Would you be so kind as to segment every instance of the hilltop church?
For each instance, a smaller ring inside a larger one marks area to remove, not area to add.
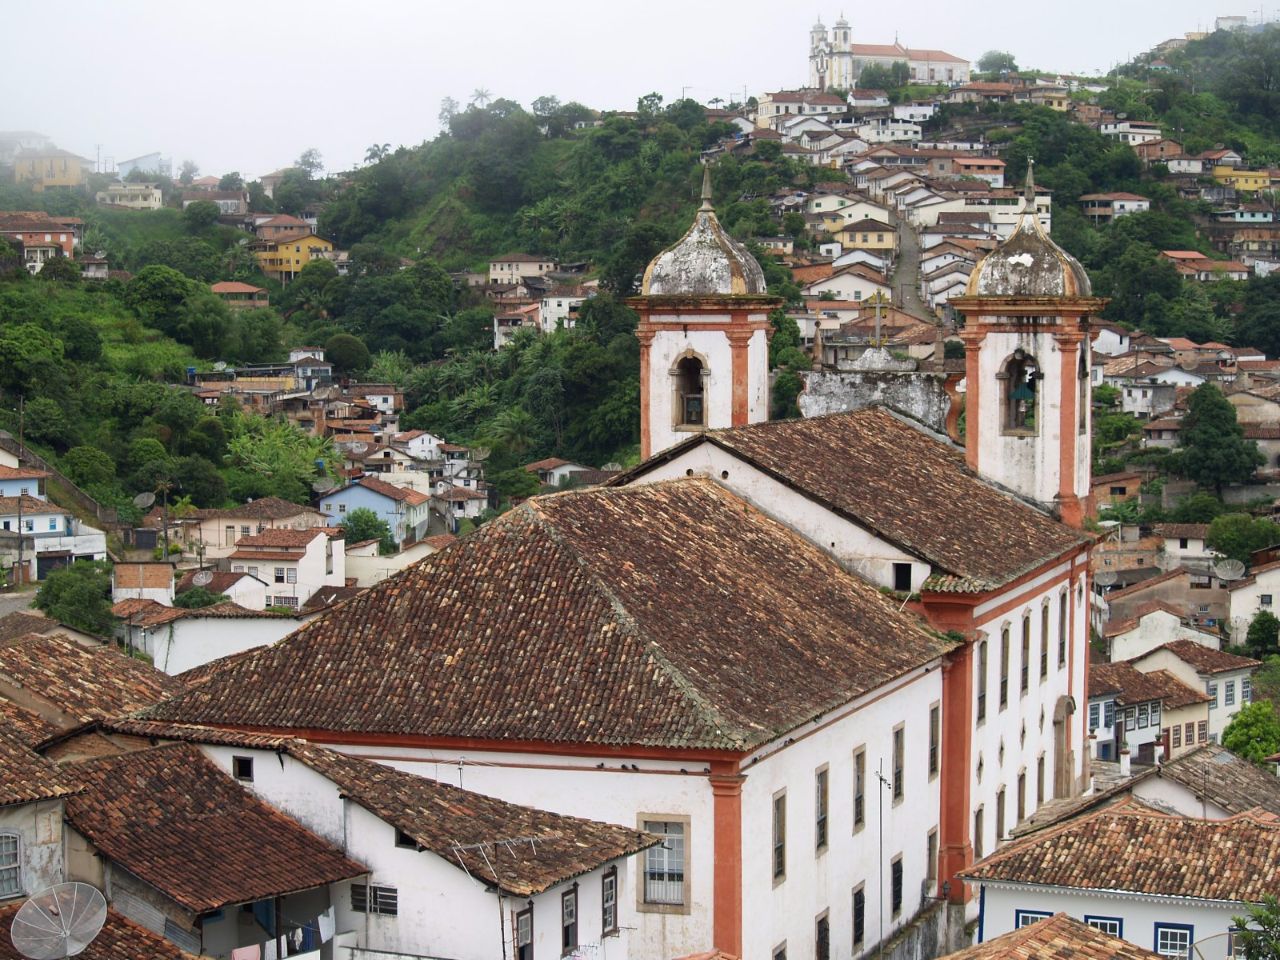
[[[861,44],[852,42],[850,24],[842,14],[830,32],[820,19],[810,28],[809,87],[820,90],[835,88],[847,91],[857,88],[862,69],[871,65],[889,67],[896,62],[906,62],[912,82],[957,84],[968,83],[970,78],[970,63],[945,51],[904,47],[897,40],[892,44]]]
[[[1047,800],[1080,794],[1089,784],[1086,695],[1090,537],[1080,528],[1089,495],[1089,319],[1101,307],[1081,266],[1045,236],[1029,199],[1014,234],[980,263],[957,307],[966,315],[967,440],[964,448],[882,408],[777,423],[768,421],[768,295],[759,263],[718,224],[707,174],[702,203],[687,234],[650,263],[633,306],[640,314],[643,462],[605,488],[535,497],[440,553],[336,607],[275,645],[237,656],[199,685],[146,712],[152,720],[291,735],[527,806],[638,828],[663,841],[619,868],[605,902],[572,904],[614,918],[591,955],[666,960],[715,948],[745,960],[866,955],[913,925],[943,952],[962,946],[964,925],[978,916],[972,889],[958,876]],[[515,898],[499,918],[513,958],[533,957],[528,931],[568,923],[564,913]],[[393,921],[362,931],[359,947],[395,951]],[[393,888],[406,879],[387,872],[367,882]]]

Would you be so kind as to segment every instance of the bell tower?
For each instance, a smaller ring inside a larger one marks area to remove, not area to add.
[[[721,228],[712,205],[710,167],[705,167],[701,205],[690,228],[676,244],[659,254],[645,269],[641,294],[625,302],[641,315],[636,334],[640,343],[641,457],[646,458],[703,431],[765,421],[769,413],[769,312],[783,304],[781,299],[768,295],[762,269],[748,251]]]
[[[1089,511],[1091,464],[1090,423],[1090,319],[1107,301],[1092,296],[1090,280],[1082,265],[1051,240],[1038,220],[1032,170],[1029,165],[1022,213],[1011,235],[976,265],[964,296],[950,302],[965,318],[960,334],[966,349],[965,441],[967,462],[977,473],[1058,515],[1066,523],[1079,527]]]

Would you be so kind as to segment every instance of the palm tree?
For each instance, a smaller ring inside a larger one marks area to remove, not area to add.
[[[383,144],[374,144],[367,149],[365,159],[367,163],[372,163],[380,161],[389,154],[389,143]]]
[[[481,87],[474,90],[470,101],[471,105],[482,108],[486,106],[491,100],[490,92],[485,88]]]
[[[708,105],[713,107],[718,107],[724,103],[724,99],[717,96],[712,98],[708,101]]]

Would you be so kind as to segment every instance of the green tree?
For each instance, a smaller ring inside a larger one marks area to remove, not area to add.
[[[348,375],[358,373],[369,368],[371,360],[369,351],[363,340],[350,334],[343,333],[331,337],[324,345],[326,358],[332,363],[337,371]]]
[[[110,636],[116,621],[111,611],[111,566],[107,562],[79,560],[69,566],[51,572],[37,592],[34,605],[51,618],[74,628],[99,636]]]
[[[354,509],[347,513],[339,525],[343,528],[345,535],[344,539],[348,545],[375,539],[379,541],[379,553],[387,556],[396,552],[396,545],[387,522],[371,509],[362,507]]]
[[[114,483],[116,471],[114,462],[106,453],[95,447],[84,445],[71,448],[63,458],[62,466],[68,477],[80,487],[87,489],[109,486]]]
[[[190,160],[184,160],[181,165],[180,169],[179,182],[185,185],[190,185],[199,174],[199,168],[198,164]]]
[[[1222,744],[1231,751],[1255,763],[1259,763],[1280,751],[1280,721],[1270,700],[1258,700],[1242,707],[1235,715],[1223,733]]]
[[[287,421],[270,419],[254,415],[242,415],[239,419],[236,433],[228,442],[228,459],[233,469],[233,476],[227,478],[232,497],[238,500],[248,496],[273,495],[299,503],[307,502],[312,497],[312,484],[321,476],[333,478],[334,451],[330,440],[307,435]]]
[[[1175,505],[1169,516],[1169,521],[1175,523],[1209,524],[1217,517],[1226,512],[1226,508],[1221,500],[1206,492],[1198,492],[1190,496],[1180,499]]]
[[[191,203],[186,206],[182,213],[183,222],[190,233],[205,233],[217,223],[220,212],[218,205],[212,201],[200,200]]]
[[[40,280],[47,281],[76,282],[81,279],[81,269],[79,264],[69,257],[59,256],[46,261],[37,275]]]
[[[1280,903],[1275,895],[1264,895],[1261,903],[1248,905],[1246,916],[1233,918],[1234,936],[1242,946],[1245,960],[1280,960]]]
[[[1246,639],[1246,644],[1255,658],[1263,658],[1277,653],[1277,647],[1280,642],[1280,619],[1267,610],[1260,610],[1254,617],[1248,628]]]
[[[1006,51],[988,50],[977,62],[978,70],[984,73],[999,73],[1004,72],[1015,73],[1019,70],[1014,55]]]
[[[173,603],[174,607],[186,609],[197,609],[228,601],[230,599],[226,594],[213,592],[204,587],[195,586],[175,596]]]
[[[323,161],[322,156],[318,149],[313,147],[304,150],[295,163],[295,166],[305,172],[309,178],[313,178],[323,170]]]
[[[219,181],[218,189],[222,191],[232,191],[244,189],[244,180],[238,171],[233,171],[222,176]]]
[[[1253,552],[1280,543],[1280,526],[1266,519],[1256,519],[1245,513],[1226,513],[1212,520],[1206,542],[1209,547],[1222,556],[1238,560],[1247,565]]]
[[[1188,412],[1180,432],[1180,448],[1170,459],[1172,469],[1203,487],[1212,488],[1219,499],[1226,484],[1247,482],[1264,460],[1255,442],[1246,440],[1237,421],[1235,409],[1216,386],[1211,383],[1203,383],[1188,398]]]

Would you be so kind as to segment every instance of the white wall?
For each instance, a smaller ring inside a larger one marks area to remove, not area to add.
[[[1237,644],[1244,643],[1249,625],[1258,612],[1264,609],[1276,614],[1280,606],[1280,568],[1255,573],[1253,582],[1240,582],[1232,585],[1229,594],[1229,613],[1232,641]],[[1262,602],[1264,595],[1271,599],[1266,605]]]
[[[154,628],[131,628],[135,645],[151,657],[156,668],[170,675],[175,675],[220,658],[259,646],[276,642],[299,628],[303,623],[291,617],[272,616],[233,618],[188,616]]]
[[[1166,611],[1156,610],[1142,618],[1133,629],[1109,639],[1112,661],[1126,660],[1141,656],[1169,642],[1180,639],[1187,639],[1213,649],[1219,649],[1220,645],[1218,638],[1184,626],[1179,617]],[[1172,654],[1168,654],[1178,665],[1183,663]],[[1190,686],[1199,686],[1193,680]]]
[[[19,836],[19,852],[21,896],[29,896],[64,880],[63,846],[63,802],[59,800],[46,800],[38,802],[0,806],[0,834],[15,833]]]

